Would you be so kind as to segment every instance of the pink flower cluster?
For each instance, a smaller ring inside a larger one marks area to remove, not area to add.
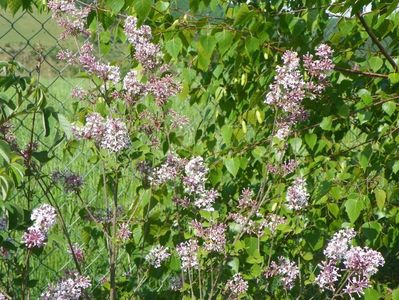
[[[138,62],[147,70],[154,70],[159,64],[159,58],[161,54],[159,46],[155,44],[151,43],[152,35],[150,26],[144,25],[137,27],[137,18],[130,16],[125,19],[125,33],[129,41],[135,48],[135,57]]]
[[[46,300],[55,300],[53,299],[62,300],[79,300],[82,295],[83,291],[91,287],[90,278],[80,275],[76,273],[72,273],[68,278],[62,280],[55,285],[49,285],[48,289],[41,295],[41,299]]]
[[[211,251],[222,253],[223,254],[226,242],[226,238],[225,234],[226,230],[226,224],[214,224],[211,226],[206,228],[198,221],[195,220],[191,222],[191,226],[194,228],[196,236],[201,238],[205,241],[203,247],[208,251],[213,252]]]
[[[86,118],[86,122],[85,126],[81,127],[73,125],[72,130],[74,134],[77,139],[83,139],[94,140],[100,147],[108,150],[112,152],[118,152],[122,150],[127,148],[130,144],[130,140],[129,135],[126,124],[121,121],[121,120],[109,117],[105,120],[99,113],[90,113]]]
[[[120,72],[119,67],[108,64],[103,63],[97,60],[94,54],[94,47],[90,42],[85,42],[81,47],[79,52],[75,54],[68,50],[62,50],[57,54],[57,58],[65,61],[69,64],[75,64],[81,66],[88,74],[92,74],[103,80],[105,83],[110,82],[115,84],[119,83],[120,79]],[[79,92],[82,94],[82,91]]]
[[[294,181],[292,185],[287,189],[286,197],[287,207],[292,210],[300,210],[304,208],[308,205],[309,194],[307,190],[307,187],[306,182],[303,178],[299,177],[294,180]]]
[[[180,258],[182,263],[181,267],[183,271],[187,271],[189,269],[194,268],[198,268],[199,264],[198,259],[198,252],[199,248],[197,240],[188,240],[188,241],[180,243],[176,248],[176,250]]]
[[[241,191],[241,195],[239,199],[238,200],[238,207],[242,209],[252,209],[256,204],[256,200],[255,202],[252,198],[253,196],[253,192],[250,188],[246,188]]]
[[[338,284],[339,278],[344,278],[339,272],[345,272],[349,273],[343,293],[347,294],[351,297],[355,294],[359,295],[364,294],[364,290],[370,286],[369,278],[378,272],[378,268],[384,265],[385,261],[380,253],[367,247],[354,247],[351,245],[356,233],[353,229],[343,229],[334,234],[324,251],[324,253],[327,259],[323,261],[319,264],[320,272],[314,282],[319,286],[321,290],[326,290],[335,291]]]
[[[162,262],[166,260],[170,257],[170,253],[167,251],[169,250],[168,247],[166,247],[158,245],[150,250],[150,252],[146,255],[145,259],[148,263],[156,268],[158,268],[160,267]]]
[[[67,171],[65,172],[56,171],[52,174],[52,178],[54,182],[62,184],[63,187],[66,192],[79,192],[81,188],[83,185],[83,178],[79,175],[72,172]]]
[[[31,215],[31,220],[34,221],[33,225],[29,227],[22,237],[22,242],[27,248],[42,247],[45,243],[46,237],[47,239],[47,234],[51,227],[55,224],[56,220],[56,211],[50,204],[44,204],[39,207],[34,209]]]
[[[73,257],[73,255],[75,256],[76,260],[80,263],[84,261],[85,259],[85,255],[82,246],[78,245],[80,244],[74,243],[76,244],[72,245],[72,250],[70,249],[68,249],[68,253]]]
[[[280,256],[278,262],[279,263],[277,263],[273,261],[270,265],[270,267],[266,270],[265,274],[266,278],[274,277],[275,276],[279,277],[282,283],[284,288],[288,290],[292,289],[294,286],[296,278],[299,276],[299,269],[294,262],[292,262],[288,259],[284,257]]]
[[[281,176],[285,176],[289,174],[294,172],[297,169],[298,165],[298,161],[293,159],[291,159],[279,165],[268,165],[267,168],[270,173]]]
[[[117,235],[119,239],[123,241],[127,241],[130,237],[132,233],[129,228],[129,227],[128,223],[122,223],[119,227],[119,229]]]
[[[175,154],[169,153],[167,156],[166,160],[160,167],[154,168],[152,173],[149,179],[153,185],[159,185],[171,180],[175,180],[181,173],[184,168],[186,161]]]
[[[227,299],[238,299],[239,296],[247,291],[248,287],[248,282],[243,279],[241,274],[237,273],[229,280],[227,282],[225,286],[225,290],[228,295],[229,293],[229,298]]]
[[[138,97],[150,94],[154,97],[158,105],[162,106],[168,99],[170,97],[177,94],[180,90],[180,86],[176,83],[170,74],[164,74],[169,69],[165,66],[160,66],[161,51],[159,46],[151,42],[152,36],[151,29],[148,25],[137,26],[137,18],[130,16],[125,19],[125,33],[130,43],[134,46],[135,50],[134,57],[143,67],[145,71],[154,73],[157,68],[160,67],[161,76],[150,75],[147,83],[141,83],[138,77],[138,73],[134,70],[129,71],[125,77],[123,83],[123,87],[125,91],[125,99],[132,104]]]
[[[82,8],[76,6],[75,0],[49,0],[47,6],[51,10],[53,19],[57,22],[57,24],[66,30],[61,34],[61,40],[69,36],[75,36],[79,34],[83,34],[88,35],[88,32],[85,27],[85,21],[87,17],[91,10],[91,6],[86,6]]]
[[[286,118],[277,121],[277,131],[276,136],[281,139],[285,139],[290,134],[292,125],[307,118],[307,113],[302,104],[303,100],[307,97],[314,98],[316,94],[320,94],[327,86],[327,73],[332,70],[334,66],[331,57],[333,53],[332,49],[328,45],[322,44],[316,48],[316,54],[319,59],[315,59],[313,55],[308,54],[303,57],[303,65],[308,76],[303,76],[301,72],[301,60],[297,53],[293,51],[287,51],[282,55],[283,64],[276,67],[276,76],[265,99],[265,103],[271,105],[275,105],[286,113]]]

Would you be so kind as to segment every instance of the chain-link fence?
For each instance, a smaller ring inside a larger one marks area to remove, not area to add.
[[[47,89],[48,103],[57,112],[67,116],[71,113],[71,105],[70,94],[72,89],[77,86],[85,86],[85,80],[74,77],[75,70],[58,61],[56,57],[59,50],[71,47],[70,41],[60,41],[58,37],[61,31],[52,19],[51,15],[45,13],[22,11],[12,15],[4,11],[0,11],[0,61],[15,61],[22,65],[24,75],[37,79]],[[68,153],[68,158],[64,159],[62,147],[52,149],[55,139],[60,138],[59,132],[53,131],[49,136],[45,136],[44,128],[39,124],[32,123],[32,117],[28,115],[13,120],[14,132],[22,148],[28,142],[33,124],[34,124],[34,142],[38,143],[38,151],[51,151],[51,160],[43,168],[43,174],[50,176],[52,172],[66,169],[79,173],[87,184],[82,191],[82,197],[87,205],[96,207],[98,195],[96,188],[89,189],[97,186],[95,173],[99,171],[96,165],[89,165],[84,151],[76,151],[72,156]],[[107,277],[106,259],[107,251],[104,245],[91,245],[90,234],[85,226],[85,221],[80,218],[74,195],[65,193],[60,187],[52,186],[52,193],[65,215],[68,230],[71,235],[72,242],[81,245],[85,249],[96,248],[95,252],[86,251],[86,259],[82,271],[93,279],[93,286],[100,284],[102,279]],[[67,270],[75,268],[72,258],[68,253],[67,243],[60,226],[49,235],[49,240],[42,254],[30,260],[31,265],[30,280],[39,280],[32,290],[32,296],[35,300],[49,283],[59,280]],[[48,200],[44,192],[37,188],[34,194],[33,207]],[[11,201],[24,207],[26,206],[26,199],[22,192],[17,192],[11,197]],[[8,90],[6,97],[12,99],[16,96],[16,91]],[[121,190],[121,194],[126,193],[126,190]]]

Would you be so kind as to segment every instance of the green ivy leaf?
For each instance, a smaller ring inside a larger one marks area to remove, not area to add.
[[[358,218],[363,208],[363,202],[361,199],[357,198],[349,198],[345,203],[345,209],[351,223],[354,223]]]
[[[390,116],[395,112],[396,108],[396,103],[392,101],[391,101],[384,103],[382,106],[382,108],[386,114],[387,113]]]
[[[386,192],[384,190],[376,189],[374,192],[377,204],[377,207],[381,210],[383,209],[386,199]]]
[[[153,1],[151,0],[136,0],[134,3],[134,7],[137,14],[138,21],[140,26],[143,21],[144,21],[149,14]]]
[[[173,58],[177,59],[177,58],[179,54],[182,49],[182,43],[179,37],[175,36],[174,38],[170,40],[165,43],[165,47],[167,51]]]
[[[383,64],[383,60],[381,58],[377,57],[371,57],[368,61],[369,64],[371,68],[374,72],[378,71],[382,66]]]
[[[392,73],[388,75],[388,79],[390,80],[391,84],[395,84],[399,82],[399,73]]]
[[[233,176],[233,177],[237,177],[236,176],[240,167],[241,162],[239,158],[227,158],[225,161],[225,165],[230,174],[234,175]]]
[[[0,140],[0,156],[8,163],[10,163],[11,151],[10,146],[4,141]]]
[[[106,3],[106,7],[111,10],[114,14],[116,14],[121,11],[121,10],[124,6],[125,2],[124,0],[107,0]]]
[[[314,146],[316,145],[317,139],[317,135],[313,133],[309,134],[306,134],[305,137],[305,141],[307,145],[308,145],[311,150],[313,150]]]
[[[320,124],[320,126],[323,130],[327,131],[331,131],[332,129],[332,117],[330,116],[326,117],[325,116]]]

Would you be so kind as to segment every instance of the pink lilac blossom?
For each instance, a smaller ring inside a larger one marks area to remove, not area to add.
[[[327,261],[322,261],[318,266],[321,270],[318,276],[316,277],[315,282],[319,287],[320,289],[324,290],[328,290],[335,291],[335,285],[341,275],[341,274],[337,273],[341,270],[340,269],[336,267],[336,262],[334,261],[329,260]]]
[[[150,252],[146,255],[145,259],[148,263],[156,268],[159,268],[161,265],[161,263],[169,258],[171,254],[167,251],[169,251],[168,247],[164,247],[159,245],[150,250]]]
[[[122,150],[127,148],[130,144],[130,140],[126,124],[119,119],[109,117],[105,120],[99,113],[90,113],[86,118],[86,123],[83,127],[79,127],[75,125],[72,126],[72,131],[74,135],[77,139],[91,139],[95,141],[99,146],[112,152],[118,152]]]
[[[57,216],[55,208],[48,204],[42,204],[42,205],[34,209],[33,210],[31,216],[31,220],[34,221],[34,227],[39,229],[45,233],[47,233],[50,228],[56,223],[56,218]]]
[[[319,94],[324,91],[327,85],[327,75],[329,71],[333,70],[334,66],[331,58],[334,51],[326,44],[320,44],[316,49],[316,55],[320,59],[314,59],[314,56],[309,53],[303,56],[304,67],[310,76],[310,78],[307,84],[307,88],[311,93],[315,94]]]
[[[256,204],[256,200],[255,202],[252,198],[253,196],[253,192],[250,188],[246,188],[241,191],[241,195],[238,201],[238,207],[242,209],[249,209],[253,208]]]
[[[183,286],[183,282],[180,276],[174,276],[172,277],[171,277],[169,282],[170,288],[171,290],[176,291],[180,290],[182,287]]]
[[[184,167],[186,161],[173,153],[168,153],[166,160],[160,167],[154,169],[151,176],[150,175],[149,179],[153,185],[159,185],[164,183],[168,181],[175,180],[179,175],[182,171]]]
[[[143,66],[146,71],[153,70],[159,65],[159,58],[161,54],[159,46],[150,42],[151,38],[152,38],[151,29],[149,26],[145,25],[137,27],[137,18],[130,16],[125,19],[125,28],[124,26],[125,33],[129,41],[135,48],[135,57],[138,62]]]
[[[169,108],[168,113],[171,118],[171,127],[175,129],[179,128],[183,128],[189,124],[189,120],[186,116],[182,115],[171,109],[170,110]]]
[[[226,282],[225,289],[226,291],[229,295],[229,299],[238,299],[239,296],[247,291],[248,287],[248,282],[243,279],[241,274],[237,272],[231,279]]]
[[[140,83],[140,82],[137,77],[137,71],[133,70],[130,70],[125,76],[123,80],[123,89],[129,93],[131,97],[138,97],[146,93],[146,88],[144,84]]]
[[[214,224],[210,227],[204,228],[202,224],[195,220],[191,222],[191,226],[195,229],[195,235],[205,240],[203,247],[208,251],[213,252],[211,251],[222,253],[224,252],[226,242],[226,238],[225,234],[226,230],[226,224]]]
[[[6,300],[7,299],[5,295],[4,294],[0,292],[0,300]]]
[[[70,277],[62,280],[55,285],[50,285],[44,293],[42,293],[41,298],[43,300],[55,300],[53,299],[62,300],[78,300],[82,295],[83,291],[91,287],[90,278],[80,275],[76,273],[72,273]]]
[[[385,261],[380,252],[370,249],[367,247],[362,248],[360,247],[353,247],[347,251],[344,256],[344,264],[346,269],[357,274],[361,274],[367,277],[371,276],[378,272],[378,267],[383,266]]]
[[[115,84],[119,83],[120,79],[120,72],[119,67],[115,66],[111,66],[110,64],[105,64],[98,61],[94,54],[94,47],[90,42],[85,42],[81,47],[77,55],[68,50],[64,51],[62,50],[58,53],[57,58],[65,61],[69,64],[76,64],[82,67],[88,74],[92,74],[100,78],[106,82],[111,82]]]
[[[350,278],[349,278],[347,283],[344,289],[343,288],[343,292],[348,294],[349,295],[352,300],[353,298],[352,294],[357,294],[359,297],[365,293],[365,291],[364,290],[371,286],[367,277],[354,276]]]
[[[308,115],[302,104],[303,101],[306,97],[313,98],[323,92],[327,85],[327,73],[333,69],[334,65],[331,58],[333,52],[331,48],[324,44],[322,44],[316,48],[316,55],[320,58],[315,60],[313,55],[308,54],[303,57],[303,65],[309,76],[305,79],[301,72],[300,65],[300,58],[296,52],[291,51],[287,51],[282,55],[283,64],[276,67],[276,75],[273,82],[270,87],[270,91],[266,94],[265,103],[270,105],[274,105],[286,113],[286,118],[282,120],[278,120],[276,124],[277,130],[275,136],[280,139],[285,140],[291,134],[292,126],[301,121],[307,119]]]
[[[294,262],[292,262],[288,259],[284,257],[280,256],[279,259],[278,263],[277,263],[273,261],[270,265],[270,267],[266,270],[265,274],[266,278],[277,276],[279,277],[285,289],[289,290],[293,288],[296,279],[299,275],[299,269]]]
[[[146,87],[146,90],[153,95],[158,105],[161,106],[165,104],[169,97],[176,95],[180,90],[180,86],[176,83],[171,75],[167,75],[163,77],[151,77],[149,82]]]
[[[72,97],[77,99],[81,100],[85,99],[88,95],[87,91],[79,87],[76,87],[72,89],[71,94]]]
[[[216,190],[212,189],[208,190],[205,190],[198,194],[194,202],[194,204],[197,208],[206,210],[211,211],[213,211],[213,207],[212,206],[213,204],[216,200],[218,196],[218,192]]]
[[[263,228],[267,228],[272,234],[275,234],[279,225],[286,224],[286,219],[283,217],[276,214],[270,213],[268,214],[267,214],[264,221],[262,222],[261,227],[262,231],[257,234],[260,236],[264,235],[263,234]]]
[[[132,233],[129,228],[129,227],[128,223],[122,223],[119,227],[119,229],[117,235],[119,239],[123,241],[127,241],[130,237]]]
[[[271,165],[271,164],[267,166],[269,172],[276,175],[285,176],[289,174],[294,172],[297,169],[298,165],[298,161],[293,159],[289,159],[291,160],[286,161],[282,164],[278,165]]]
[[[67,171],[65,172],[56,171],[52,173],[52,178],[54,182],[59,183],[63,186],[65,191],[68,192],[79,192],[84,182],[83,183],[83,178],[79,175],[72,172]]]
[[[79,139],[91,139],[98,143],[101,142],[103,136],[105,132],[105,121],[103,117],[98,113],[93,112],[86,116],[86,123],[84,127],[78,127],[74,125],[72,127],[72,131],[76,138]]]
[[[176,248],[176,250],[180,258],[182,263],[181,267],[183,271],[187,271],[189,269],[194,268],[198,268],[199,263],[198,260],[198,252],[199,248],[197,240],[188,240],[188,241],[180,243]]]
[[[323,253],[327,258],[332,260],[335,261],[342,259],[346,254],[352,241],[356,235],[356,233],[353,229],[349,228],[350,229],[343,229],[335,233],[332,238],[329,242],[326,248]]]
[[[50,10],[51,10],[53,19],[57,22],[57,24],[66,30],[61,34],[61,39],[63,39],[70,35],[75,36],[81,33],[87,35],[88,35],[85,24],[86,19],[91,10],[90,6],[81,7],[77,7],[74,0],[50,0],[47,5]]]
[[[185,191],[191,194],[195,193],[200,194],[205,190],[205,185],[206,177],[209,171],[209,170],[206,166],[202,157],[195,157],[188,162],[185,167],[185,173],[186,175],[183,180]]]
[[[46,236],[41,229],[34,227],[29,227],[22,237],[21,243],[25,244],[26,247],[30,249],[35,247],[39,248],[45,245]]]
[[[251,220],[247,217],[239,213],[230,213],[229,215],[229,219],[231,219],[236,223],[239,225],[241,231],[242,231],[246,233],[252,233],[256,225],[254,221]]]
[[[72,252],[71,249],[68,249],[68,253],[73,257],[73,253],[76,259],[79,263],[83,262],[85,259],[85,255],[82,246],[78,245],[80,244],[74,243],[76,244],[72,245]]]
[[[306,182],[303,178],[299,177],[294,180],[294,181],[292,185],[287,189],[286,199],[287,205],[288,208],[292,210],[300,210],[304,208],[308,205],[309,194],[307,190],[307,187]]]
[[[105,125],[105,130],[104,135],[101,140],[100,145],[102,148],[107,149],[112,152],[118,152],[124,149],[128,148],[131,142],[130,141],[128,130],[126,124],[121,121],[122,120],[111,118],[107,118]]]

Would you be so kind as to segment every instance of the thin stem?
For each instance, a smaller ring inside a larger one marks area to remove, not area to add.
[[[57,214],[61,221],[62,229],[67,240],[68,245],[73,259],[77,270],[79,274],[82,274],[81,268],[77,258],[74,250],[73,249],[73,245],[67,228],[66,223],[59,206],[47,185],[46,184],[43,179],[38,176],[37,179],[36,177],[39,186],[43,192],[45,196],[51,205],[55,207]]]
[[[117,209],[118,187],[118,182],[116,178],[115,186],[113,190],[113,209],[112,230],[112,234],[110,250],[110,286],[111,284],[110,293],[110,300],[115,300],[116,298],[116,265],[117,249],[116,238],[117,240],[116,234],[117,236]]]
[[[356,15],[360,22],[361,23],[368,34],[373,41],[380,50],[382,53],[390,63],[396,72],[398,72],[398,66],[391,56],[386,50],[378,39],[378,38],[374,33],[370,27],[368,25],[364,18],[360,13],[356,13]]]

